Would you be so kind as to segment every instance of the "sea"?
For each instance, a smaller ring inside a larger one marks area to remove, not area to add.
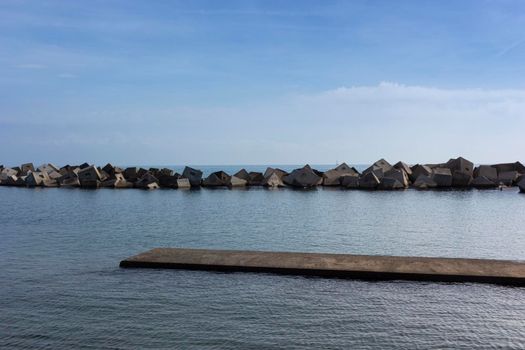
[[[29,188],[0,187],[0,349],[409,349],[525,349],[525,288],[473,283],[442,283],[395,281],[369,281],[237,272],[233,273],[152,269],[120,269],[119,262],[123,259],[155,247],[172,247],[312,252],[525,260],[525,196],[515,188],[502,190],[364,191],[324,188],[305,190],[259,188],[172,190]],[[232,173],[243,166],[199,166],[207,173],[220,169]],[[247,170],[264,171],[265,166],[246,166]],[[323,171],[333,166],[315,166]],[[295,166],[279,166],[288,170]]]

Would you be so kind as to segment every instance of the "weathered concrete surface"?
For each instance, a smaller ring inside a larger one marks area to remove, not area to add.
[[[278,168],[274,168],[268,167],[264,173],[264,175],[263,173],[264,178],[269,178],[274,172],[279,178],[283,179],[282,178],[288,175],[288,172]]]
[[[59,170],[59,168],[51,163],[47,163],[42,165],[37,168],[37,171],[44,173],[44,172],[49,174],[50,173],[54,171],[58,172]]]
[[[98,188],[100,184],[101,180],[101,176],[99,171],[98,170],[95,166],[89,166],[82,169],[77,173],[80,184],[81,187],[88,188]]]
[[[496,183],[498,178],[498,174],[497,169],[491,166],[487,165],[481,165],[475,168],[473,173],[475,178],[483,176],[491,181]]]
[[[20,166],[21,170],[21,174],[24,175],[28,175],[29,172],[33,172],[35,171],[34,167],[32,163],[25,163]]]
[[[29,171],[28,175],[26,176],[25,181],[27,187],[32,187],[41,186],[45,180],[45,176],[41,172]]]
[[[323,176],[323,180],[322,184],[325,186],[341,186],[341,178],[344,176],[351,175],[349,176],[359,175],[358,171],[354,168],[349,166],[344,162],[335,168],[324,172]]]
[[[380,179],[375,175],[377,174],[373,172],[375,171],[369,171],[371,172],[363,173],[363,174],[359,179],[359,188],[368,189],[373,189],[377,188],[380,183]],[[382,169],[381,172],[382,174]]]
[[[499,186],[495,182],[484,176],[478,176],[472,180],[470,184],[472,187],[479,188],[491,188]]]
[[[373,167],[377,167],[381,168],[385,172],[391,169],[392,167],[392,166],[389,162],[382,158],[371,165],[370,167],[363,171],[363,173],[372,171],[373,169]]]
[[[496,168],[498,173],[510,172],[511,171],[516,171],[521,174],[525,174],[525,166],[521,163],[518,160],[517,162],[511,163],[505,163],[495,164],[491,166],[495,168]]]
[[[183,171],[182,177],[188,179],[192,187],[197,187],[201,185],[202,177],[202,171],[186,166]]]
[[[113,178],[106,180],[101,183],[101,187],[118,188],[133,188],[134,184],[131,182],[127,181],[121,173],[113,173]]]
[[[12,168],[3,168],[1,172],[0,173],[0,180],[4,181],[8,179],[8,177],[15,176],[18,174],[18,173],[19,172]]]
[[[174,175],[173,174],[167,175],[168,174],[164,174],[160,173],[157,177],[159,181],[159,186],[165,188],[177,188],[177,182],[180,177],[179,173]]]
[[[519,176],[519,173],[516,171],[508,171],[506,172],[499,172],[498,175],[498,182],[506,186],[512,186]]]
[[[135,187],[145,189],[155,189],[159,188],[158,179],[150,173],[148,172],[147,172],[143,175],[142,175],[140,179],[135,183]]]
[[[400,170],[403,170],[407,175],[408,176],[412,175],[412,171],[409,165],[401,161],[400,161],[393,166],[393,167]]]
[[[279,187],[284,187],[285,185],[281,177],[280,178],[277,172],[272,172],[267,178],[266,176],[263,182],[263,186],[268,187],[274,188]]]
[[[383,177],[380,184],[379,184],[378,188],[384,190],[388,190],[402,189],[406,188],[397,179],[389,177]]]
[[[409,175],[412,182],[415,182],[420,175],[431,176],[432,170],[431,168],[425,165],[419,164],[414,165],[416,166],[411,167],[411,172],[413,172]]]
[[[341,186],[351,189],[355,189],[359,188],[359,175],[357,174],[353,175],[343,175],[341,178]]]
[[[294,170],[288,175],[283,177],[283,182],[288,185],[296,187],[304,188],[313,187],[321,184],[323,180],[322,175],[321,176],[313,169],[309,165],[305,165],[303,168],[299,168]]]
[[[363,176],[369,173],[373,173],[380,181],[383,177],[385,172],[386,172],[392,169],[392,165],[389,163],[384,159],[380,159],[374,163],[368,168],[364,170],[362,174]]]
[[[236,176],[234,175],[230,177],[229,178],[227,182],[227,186],[231,188],[234,187],[244,187],[248,184],[247,180],[239,178]]]
[[[251,172],[249,173],[248,184],[250,186],[262,186],[265,180],[265,179],[262,173],[260,172]]]
[[[437,184],[437,187],[451,187],[452,185],[452,174],[449,168],[443,168],[437,167],[432,169],[432,173],[431,177],[433,181]]]
[[[80,182],[77,175],[80,170],[80,168],[76,168],[70,167],[68,165],[68,167],[60,171],[64,174],[63,175],[62,177],[58,179],[58,181],[61,187],[78,187],[80,186]]]
[[[403,170],[402,169],[392,168],[392,169],[384,173],[384,176],[381,182],[391,183],[392,178],[393,179],[398,181],[401,186],[405,188],[409,186],[409,178],[407,173]]]
[[[474,166],[472,162],[462,157],[459,157],[455,159],[450,159],[443,167],[450,169],[452,176],[452,187],[468,187],[472,181],[473,175]]]
[[[179,178],[177,181],[177,187],[175,188],[182,189],[187,189],[191,188],[191,184],[189,179],[185,178]]]
[[[244,168],[240,170],[233,175],[234,176],[240,179],[246,180],[247,184],[249,180],[250,179],[249,174]]]
[[[227,186],[230,179],[230,175],[223,171],[218,171],[213,173],[212,173],[206,178],[202,181],[202,186],[207,187],[212,187]]]
[[[518,186],[520,190],[521,193],[525,193],[525,178],[523,178],[519,183],[518,181]]]
[[[518,285],[525,285],[525,261],[490,260],[474,259],[381,256],[311,253],[243,251],[192,249],[170,248],[157,248],[126,259],[120,262],[120,267],[129,268],[164,268],[227,271],[266,272],[286,274],[313,275],[380,280],[404,279],[409,280],[479,282]]]
[[[138,179],[139,178],[138,173],[138,168],[134,167],[129,167],[125,169],[123,174],[124,174],[125,179],[132,182],[136,182]]]
[[[418,178],[414,181],[413,186],[415,188],[422,189],[426,189],[433,188],[437,187],[437,183],[433,181],[431,177],[427,175],[422,174],[418,176]]]

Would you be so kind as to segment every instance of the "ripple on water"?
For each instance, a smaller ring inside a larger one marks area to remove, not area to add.
[[[395,349],[418,348],[523,348],[525,344],[525,289],[473,284],[394,282],[371,282],[263,274],[151,270],[121,270],[116,266],[123,257],[157,246],[339,252],[353,253],[523,259],[525,244],[521,234],[525,223],[525,197],[504,191],[417,192],[289,191],[89,191],[54,189],[38,191],[0,187],[0,195],[8,205],[0,212],[0,282],[0,348],[98,349],[163,348],[245,349],[276,348],[391,348]]]

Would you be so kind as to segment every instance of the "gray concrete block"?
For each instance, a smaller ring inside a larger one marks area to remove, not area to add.
[[[351,174],[347,175],[343,175],[340,180],[341,182],[341,186],[346,188],[353,189],[359,188],[359,175],[355,174]]]
[[[201,185],[202,177],[203,173],[200,170],[185,166],[182,176],[183,178],[187,178],[189,181],[192,187],[197,187]]]
[[[283,178],[283,182],[288,185],[295,187],[306,188],[310,187],[314,187],[322,183],[323,178],[316,173],[309,165],[305,165],[303,168],[299,168],[294,170],[288,175]]]
[[[347,175],[357,175],[359,174],[355,168],[349,166],[344,162],[335,168],[324,172],[323,177],[323,186],[341,186],[341,177]]]
[[[379,186],[380,182],[380,180],[373,171],[370,171],[366,173],[363,172],[363,173],[359,179],[359,188],[366,189],[375,189]]]
[[[433,168],[432,171],[431,177],[433,181],[437,184],[437,187],[451,187],[452,185],[452,174],[449,168]]]
[[[418,177],[413,183],[412,186],[415,188],[420,189],[424,189],[433,188],[437,187],[437,183],[428,175],[421,174]]]

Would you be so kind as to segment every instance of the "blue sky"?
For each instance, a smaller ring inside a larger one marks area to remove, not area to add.
[[[129,164],[260,164],[333,163],[337,160],[355,163],[369,163],[381,157],[414,163],[443,161],[461,154],[477,162],[524,160],[525,140],[525,1],[180,1],[1,1],[0,6],[0,164],[18,164],[27,161],[65,163],[87,162]]]

